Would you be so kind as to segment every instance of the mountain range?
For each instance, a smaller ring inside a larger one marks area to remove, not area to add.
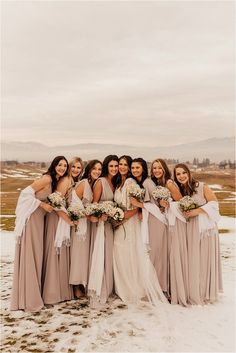
[[[205,140],[184,144],[169,146],[158,146],[154,147],[136,146],[109,144],[87,143],[62,146],[47,146],[41,143],[29,142],[2,142],[1,147],[1,160],[18,160],[19,162],[30,161],[43,161],[47,162],[51,160],[57,155],[65,155],[65,157],[69,159],[74,156],[81,156],[82,159],[87,160],[97,158],[102,159],[109,154],[116,154],[119,156],[127,154],[134,158],[137,157],[142,157],[147,160],[152,160],[158,157],[162,158],[179,159],[179,162],[192,161],[194,157],[201,159],[208,158],[213,162],[218,162],[230,159],[232,162],[235,158],[235,137],[226,137],[224,138],[213,138]]]

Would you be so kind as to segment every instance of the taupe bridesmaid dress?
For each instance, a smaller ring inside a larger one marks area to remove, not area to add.
[[[182,222],[180,219],[176,218],[174,226],[169,226],[169,287],[171,300],[171,304],[179,304],[184,306],[188,306],[189,292],[189,286],[188,263],[187,238],[187,228],[186,223]]]
[[[71,257],[70,274],[69,283],[72,285],[77,285],[82,284],[86,290],[87,289],[89,269],[90,244],[91,223],[88,219],[87,222],[87,229],[86,236],[85,240],[80,240],[75,232],[75,228],[72,226],[71,235],[70,255]],[[84,191],[82,201],[84,205],[92,202],[93,196],[92,190],[89,184],[87,179],[82,179],[77,185],[77,187],[80,183],[84,183]]]
[[[219,240],[219,235],[216,227],[211,233],[200,238],[198,222],[198,217],[192,217],[187,224],[187,240],[188,252],[189,274],[189,300],[190,304],[203,304],[209,302],[215,302],[218,298],[218,293],[223,290],[221,264]],[[207,203],[207,201],[204,196],[204,183],[200,182],[195,192],[192,197],[199,207]]]
[[[114,235],[112,227],[109,222],[105,222],[104,227],[105,236],[104,253],[104,273],[101,292],[101,295],[99,299],[100,303],[102,304],[106,303],[109,297],[113,291],[114,280],[113,271],[113,251]],[[101,180],[102,186],[102,192],[101,196],[100,201],[113,201],[114,194],[106,178],[102,177],[97,180]],[[93,224],[91,228],[91,236],[90,259],[90,264],[89,269],[91,266],[92,256],[96,234],[96,224]]]
[[[46,211],[39,206],[31,215],[24,228],[23,233],[20,239],[20,243],[16,243],[14,266],[13,285],[11,299],[10,310],[23,310],[33,312],[39,311],[44,305],[42,298],[42,293],[41,281],[43,257],[44,228]],[[40,191],[35,194],[36,198],[42,201],[46,201],[47,197],[51,192],[51,188],[47,188],[49,189]]]
[[[149,213],[148,221],[149,233],[150,257],[152,263],[156,271],[159,282],[163,292],[168,292],[168,230],[167,225],[162,222],[153,215]],[[157,203],[154,199],[152,195],[153,190],[157,187],[151,178],[147,178],[144,182],[143,185],[145,189],[145,201],[149,201],[154,204],[158,207]]]
[[[64,244],[61,246],[59,255],[57,252],[54,244],[57,226],[58,225],[59,217],[56,211],[52,211],[51,213],[46,216],[44,240],[43,274],[43,300],[45,304],[55,304],[64,301],[73,299],[73,287],[69,284],[70,264],[70,248]]]

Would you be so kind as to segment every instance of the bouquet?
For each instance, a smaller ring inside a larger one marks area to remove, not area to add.
[[[100,218],[103,213],[101,209],[101,207],[99,203],[87,203],[85,206],[85,213],[87,216],[91,216],[91,215]]]
[[[158,205],[162,212],[163,211],[166,209],[164,207],[160,205],[160,201],[163,200],[167,201],[171,198],[171,194],[169,190],[165,187],[161,186],[157,186],[153,191],[152,193],[153,199],[157,201]]]
[[[145,193],[145,189],[143,189],[137,184],[130,184],[127,188],[128,196],[136,198],[139,201],[143,201],[144,199]]]
[[[104,202],[88,204],[85,207],[85,212],[88,216],[92,215],[99,218],[103,215],[101,214],[106,214],[108,217],[108,221],[112,221],[121,222],[124,218],[124,213],[122,209],[118,207],[117,207],[115,203],[111,201],[102,201]]]
[[[77,205],[76,204],[72,204],[67,208],[67,212],[69,217],[72,221],[77,221],[81,218],[85,217],[85,210],[81,208]],[[77,232],[77,225],[75,225],[75,232]]]
[[[186,212],[196,208],[197,206],[197,205],[193,199],[193,198],[189,196],[185,196],[179,200],[178,203],[179,207],[182,212]],[[188,218],[187,221],[189,221]]]
[[[50,194],[47,197],[47,199],[52,207],[56,209],[59,209],[65,206],[65,201],[64,197],[62,197],[60,193],[56,192],[54,192]]]

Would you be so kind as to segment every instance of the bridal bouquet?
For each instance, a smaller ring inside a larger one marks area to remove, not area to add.
[[[67,212],[69,217],[72,221],[77,221],[82,218],[85,217],[85,210],[81,208],[77,205],[76,204],[72,204],[67,208]],[[75,225],[75,232],[77,232],[77,225]]]
[[[101,216],[103,213],[101,207],[102,206],[98,203],[87,203],[85,206],[85,214],[88,216],[102,217]]]
[[[65,206],[65,201],[64,197],[62,197],[60,193],[56,192],[54,192],[50,194],[47,197],[47,199],[52,207],[56,209],[59,209]]]
[[[102,201],[104,202],[88,204],[85,207],[85,212],[88,216],[92,215],[99,218],[102,214],[106,214],[108,217],[108,221],[112,221],[113,220],[117,222],[121,222],[124,218],[124,214],[123,210],[119,207],[117,207],[116,203],[115,203],[111,201]]]
[[[143,189],[137,184],[131,184],[127,187],[128,195],[128,196],[136,198],[139,201],[143,201],[144,199],[145,193],[145,189]]]
[[[193,198],[189,196],[185,196],[179,200],[178,203],[179,207],[182,212],[186,212],[196,208],[197,206],[197,205],[193,199]],[[187,220],[188,222],[188,219]]]
[[[108,213],[108,215],[110,219],[115,221],[118,222],[122,222],[124,218],[124,211],[119,207],[114,206],[112,210]]]
[[[153,190],[152,195],[155,201],[156,200],[158,204],[158,205],[162,212],[163,211],[166,209],[164,207],[160,205],[160,201],[163,200],[167,201],[171,198],[171,194],[169,190],[165,187],[161,186],[155,186],[157,187]]]

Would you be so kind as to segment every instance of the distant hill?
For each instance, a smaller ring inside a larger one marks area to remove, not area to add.
[[[226,159],[230,159],[233,161],[235,158],[235,141],[234,137],[227,137],[225,138],[213,138],[201,141],[185,144],[169,146],[169,147],[158,146],[154,147],[120,145],[112,144],[99,144],[91,143],[61,146],[56,146],[50,147],[40,143],[28,142],[2,142],[1,149],[2,149],[1,160],[18,160],[19,162],[26,161],[49,161],[57,155],[65,155],[68,159],[74,156],[81,156],[84,160],[96,158],[102,159],[109,154],[116,154],[119,156],[127,153],[133,157],[142,157],[148,160],[151,160],[157,157],[162,158],[171,158],[178,159],[181,161],[192,161],[194,157],[201,159],[208,158],[213,162],[218,162]]]

